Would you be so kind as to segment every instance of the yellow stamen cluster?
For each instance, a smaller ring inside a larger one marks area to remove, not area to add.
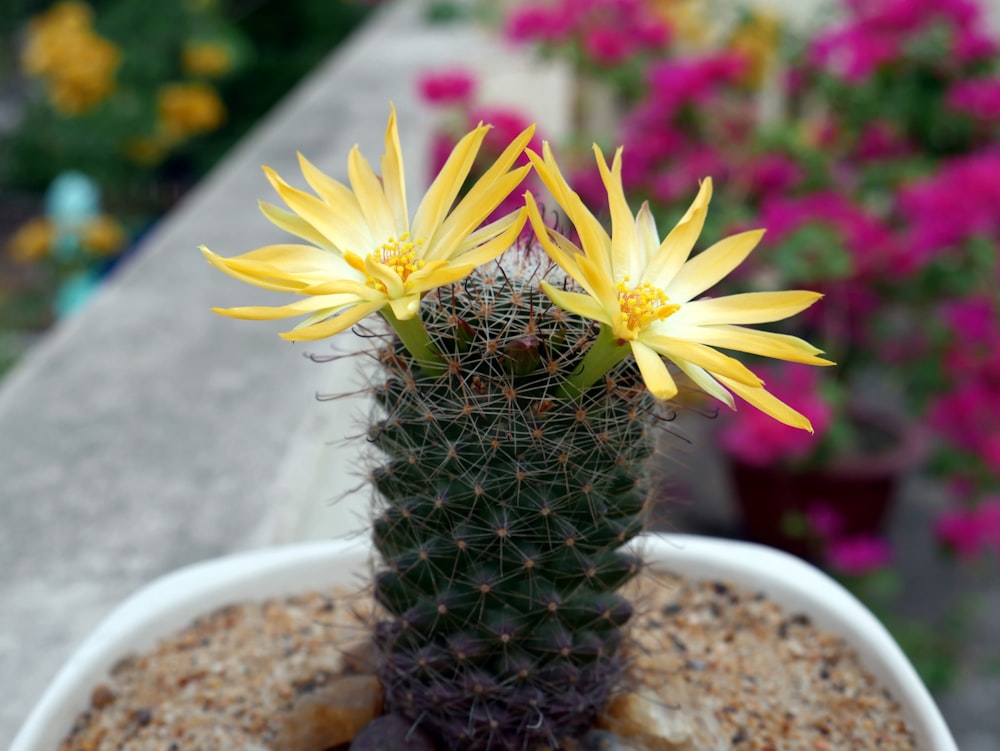
[[[422,244],[422,240],[410,241],[410,235],[407,231],[398,238],[390,237],[387,242],[380,246],[372,253],[368,255],[368,259],[390,267],[400,278],[405,283],[409,275],[423,266],[424,261],[416,257],[416,247]],[[377,279],[369,277],[366,284],[383,292],[387,291],[383,282]]]
[[[627,277],[616,286],[620,308],[626,325],[630,331],[637,332],[656,320],[663,320],[679,310],[679,305],[669,303],[669,298],[661,289],[648,283],[644,283],[629,288]]]

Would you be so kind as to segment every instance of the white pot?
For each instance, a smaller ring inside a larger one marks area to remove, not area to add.
[[[54,751],[71,727],[76,716],[87,707],[91,691],[117,660],[129,653],[150,648],[159,639],[219,607],[241,600],[258,600],[320,588],[358,586],[368,579],[371,550],[366,542],[337,540],[318,543],[305,543],[233,555],[186,567],[155,581],[135,593],[107,617],[57,675],[16,737],[10,751]],[[652,536],[643,541],[641,550],[654,567],[672,571],[694,578],[727,579],[754,591],[762,591],[790,611],[805,612],[820,626],[845,638],[857,650],[864,664],[897,699],[922,751],[958,751],[954,741],[936,705],[905,656],[879,621],[852,595],[821,571],[783,552],[753,544],[682,535]]]

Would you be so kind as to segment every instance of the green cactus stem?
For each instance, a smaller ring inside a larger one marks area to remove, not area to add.
[[[640,561],[622,547],[642,530],[645,499],[640,470],[650,451],[657,407],[631,360],[619,363],[615,346],[588,364],[587,355],[602,344],[598,325],[556,309],[538,288],[541,271],[517,276],[497,265],[477,271],[461,283],[431,292],[422,302],[421,319],[443,367],[427,368],[394,336],[378,355],[385,380],[374,389],[377,413],[368,435],[381,457],[371,476],[378,495],[373,539],[385,565],[376,574],[375,595],[385,614],[375,629],[388,705],[435,733],[448,748],[477,750],[529,749],[584,732],[624,679],[623,632],[633,608],[617,590],[639,571]]]

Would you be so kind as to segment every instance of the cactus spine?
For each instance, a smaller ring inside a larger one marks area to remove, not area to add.
[[[477,271],[461,283],[433,291],[422,302],[421,319],[448,368],[440,374],[424,373],[395,336],[379,354],[385,380],[374,390],[378,413],[368,435],[382,457],[371,476],[379,497],[373,539],[386,564],[376,575],[375,594],[387,614],[375,631],[383,658],[381,674],[389,706],[435,732],[452,749],[529,749],[585,730],[623,678],[622,632],[633,607],[617,590],[638,572],[639,560],[620,548],[641,531],[645,496],[638,472],[651,450],[651,424],[656,408],[632,362],[619,364],[605,379],[574,400],[557,396],[558,386],[576,369],[597,333],[597,324],[561,312],[538,290],[539,272],[516,276],[497,265]]]

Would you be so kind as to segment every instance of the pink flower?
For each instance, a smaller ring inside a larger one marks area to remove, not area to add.
[[[752,160],[743,177],[747,184],[746,188],[751,195],[767,195],[785,193],[795,186],[801,183],[805,176],[804,171],[795,161],[788,157],[780,154],[764,154]]]
[[[527,5],[516,9],[507,17],[505,25],[505,33],[507,38],[516,42],[528,42],[551,43],[561,41],[567,32],[565,21],[555,12],[544,6]]]
[[[930,177],[904,187],[897,197],[899,212],[908,225],[904,242],[914,262],[910,267],[919,269],[934,259],[954,252],[956,246],[970,239],[980,236],[990,238],[1000,237],[1000,214],[995,210],[1000,203],[1000,150],[987,149],[944,162],[938,172]]]
[[[904,136],[890,123],[882,121],[876,121],[866,126],[860,135],[854,152],[857,158],[863,160],[880,160],[907,155],[911,151]]]
[[[446,70],[425,73],[418,78],[418,89],[425,102],[440,106],[460,105],[469,102],[473,97],[477,83],[475,77],[471,72],[461,68],[455,68]]]
[[[806,510],[806,520],[811,532],[821,539],[826,541],[833,540],[839,537],[842,531],[843,521],[840,514],[828,504],[820,502],[812,504]]]
[[[887,541],[874,535],[859,535],[835,540],[828,545],[826,552],[830,566],[839,573],[851,576],[861,576],[885,567],[889,564],[892,558],[892,549]]]
[[[956,336],[956,341],[969,340],[977,342],[987,342],[992,339],[996,339],[1000,332],[997,325],[997,309],[993,300],[984,296],[977,296],[964,299],[947,301],[941,310],[945,320]]]
[[[827,190],[793,198],[778,197],[766,199],[761,208],[759,224],[767,228],[769,242],[773,245],[786,239],[806,227],[823,227],[833,231],[850,254],[852,267],[849,271],[858,277],[891,269],[894,274],[904,273],[909,267],[908,261],[889,228],[878,218],[839,192]]]
[[[988,123],[1000,120],[1000,79],[973,79],[958,82],[949,91],[946,102],[951,108]]]
[[[632,39],[613,27],[600,27],[587,30],[584,35],[583,40],[584,48],[594,61],[602,65],[616,65],[635,53]]]
[[[618,65],[632,55],[662,50],[670,39],[670,29],[640,0],[559,0],[548,4],[529,4],[513,10],[506,19],[505,32],[508,39],[519,42],[531,42],[550,45],[577,43],[598,66]]]
[[[720,86],[738,81],[745,70],[746,62],[742,56],[730,51],[701,57],[686,57],[652,65],[647,74],[651,90],[649,104],[668,117],[684,106],[701,104],[709,101]]]
[[[973,508],[950,509],[942,513],[936,521],[934,527],[937,538],[960,558],[968,560],[977,557],[989,546],[994,546],[1000,553],[1000,499],[990,499]]]
[[[995,44],[980,31],[982,24],[979,6],[969,0],[848,0],[848,19],[845,24],[821,35],[814,40],[809,51],[812,62],[844,80],[858,82],[887,66],[907,61],[920,38],[943,27],[949,35],[951,60],[934,61],[945,65],[954,62],[964,65],[982,60],[996,52]]]

